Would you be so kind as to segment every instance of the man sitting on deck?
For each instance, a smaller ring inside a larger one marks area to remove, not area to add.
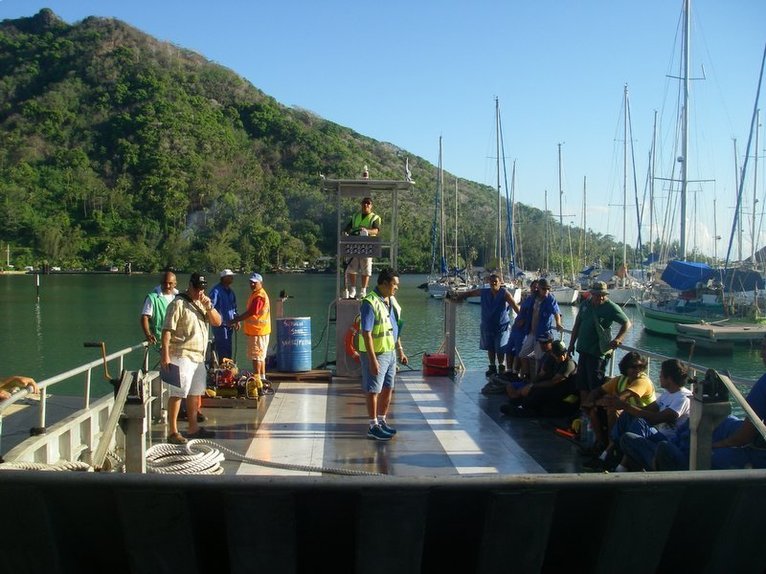
[[[766,468],[766,442],[750,419],[743,420],[730,416],[713,430],[711,469],[756,468],[761,469]],[[678,428],[676,436],[673,440],[659,444],[653,463],[656,470],[685,470],[689,468],[690,434],[688,420],[686,423]],[[766,419],[766,373],[753,386],[747,396],[746,401],[760,420]],[[766,366],[766,338],[764,338],[761,348],[761,359]]]
[[[546,351],[538,377],[535,382],[508,382],[507,393],[511,400],[508,404],[501,406],[501,412],[510,416],[523,417],[546,416],[564,416],[577,410],[578,402],[573,377],[576,370],[576,364],[568,355],[567,349],[563,342],[559,341],[554,342],[549,340],[540,344]],[[573,401],[568,400],[570,396],[575,397]]]
[[[642,408],[624,402],[620,405],[623,410],[613,430],[613,440],[619,444],[624,456],[615,471],[619,472],[642,469],[653,470],[653,461],[658,443],[670,440],[676,436],[676,429],[689,419],[691,391],[685,387],[688,381],[688,367],[676,359],[668,359],[662,363],[660,371],[660,384],[664,391],[656,401]]]

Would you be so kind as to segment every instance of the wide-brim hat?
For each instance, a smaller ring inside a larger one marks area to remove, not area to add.
[[[221,278],[229,276],[233,276],[235,275],[233,271],[232,270],[227,268],[220,272],[220,278]]]
[[[598,281],[593,284],[589,290],[593,294],[608,294],[607,284],[602,281]]]

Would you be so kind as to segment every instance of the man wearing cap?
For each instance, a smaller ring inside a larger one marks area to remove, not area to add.
[[[608,299],[607,285],[602,280],[593,284],[590,290],[590,296],[580,307],[572,331],[569,349],[570,356],[576,348],[578,353],[577,386],[580,392],[581,403],[585,401],[590,391],[601,387],[604,383],[606,365],[614,349],[621,345],[627,332],[633,324],[618,305]],[[611,325],[618,322],[620,328],[616,336],[611,338]]]
[[[235,317],[237,313],[236,295],[231,287],[235,275],[231,269],[224,269],[220,274],[220,282],[210,290],[210,298],[214,307],[222,318],[223,324],[219,327],[213,327],[213,331],[216,354],[219,362],[226,358],[235,360],[232,342],[234,331],[240,326],[236,323],[231,327],[228,322]]]
[[[577,399],[575,394],[576,390],[573,378],[576,371],[576,365],[569,355],[567,348],[562,341],[548,341],[542,345],[547,349],[538,378],[535,382],[519,387],[519,383],[508,383],[507,394],[512,401],[500,408],[502,413],[512,416],[563,416],[576,410]],[[570,395],[575,397],[574,402],[568,402]],[[521,405],[516,407],[520,399]]]
[[[263,286],[263,277],[258,273],[253,272],[249,278],[251,293],[247,303],[247,310],[241,315],[235,315],[231,320],[231,325],[243,321],[243,329],[247,337],[247,357],[252,360],[256,384],[261,395],[266,372],[266,358],[271,330],[270,299]]]
[[[372,201],[370,197],[364,197],[361,202],[361,211],[353,214],[344,230],[345,235],[368,236],[374,237],[379,234],[381,218],[372,211]],[[353,257],[348,263],[345,274],[345,285],[344,298],[356,299],[356,275],[361,274],[360,298],[364,298],[367,293],[367,289],[372,271],[372,257]]]
[[[200,399],[205,390],[207,376],[204,362],[208,341],[209,326],[218,327],[222,322],[221,317],[205,293],[207,282],[205,277],[199,273],[192,273],[186,293],[180,293],[168,306],[162,332],[160,364],[163,370],[169,371],[170,364],[177,367],[179,386],[169,385],[168,418],[168,442],[175,444],[184,444],[188,440],[178,432],[177,423],[181,399],[186,398],[188,418],[188,438],[211,438],[215,433],[198,426],[197,414]]]
[[[542,340],[553,339],[554,327],[560,334],[564,330],[561,320],[561,312],[556,299],[551,293],[550,283],[544,278],[538,281],[536,294],[530,306],[525,308],[528,330],[519,354],[521,361],[521,374],[533,382],[537,377],[538,363],[545,353],[538,342]]]

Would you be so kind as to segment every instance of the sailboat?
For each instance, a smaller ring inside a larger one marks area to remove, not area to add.
[[[442,139],[440,135],[439,142],[438,170],[436,192],[434,220],[432,228],[432,266],[426,288],[430,297],[438,299],[444,299],[450,291],[456,291],[467,287],[467,280],[458,268],[457,235],[457,210],[455,216],[455,260],[453,269],[449,269],[446,254],[446,221],[444,207],[444,184],[442,154]],[[456,183],[456,211],[457,209],[457,181]]]
[[[628,85],[625,83],[623,96],[623,187],[622,250],[622,264],[617,271],[613,263],[612,276],[605,280],[600,276],[595,279],[607,281],[610,300],[621,306],[634,304],[643,298],[644,285],[630,276],[627,265],[627,244],[626,231],[627,227],[628,149],[628,140],[631,135],[629,128],[630,122],[628,90]]]
[[[507,256],[509,263],[508,273],[510,277],[504,275],[505,268],[504,266],[502,213],[501,176],[501,158],[504,158],[504,143],[502,139],[502,128],[499,104],[499,98],[495,98],[496,149],[497,199],[498,197],[495,254],[498,270],[503,286],[510,291],[516,301],[519,302],[521,298],[521,289],[514,284],[515,262],[515,255],[512,250],[513,246],[512,214],[513,210],[511,205],[512,199],[508,192],[507,173],[505,179],[506,199],[506,211],[508,219],[506,230],[506,235],[508,247]],[[476,304],[480,303],[480,296],[467,297],[467,302]],[[503,160],[503,168],[505,171],[505,164]]]
[[[650,332],[675,336],[678,343],[683,345],[694,344],[711,351],[730,350],[731,341],[735,341],[734,332],[752,334],[748,341],[763,338],[762,322],[757,305],[731,305],[733,295],[723,292],[727,277],[705,264],[686,261],[686,213],[688,161],[689,57],[689,48],[691,0],[684,0],[684,22],[682,70],[683,94],[681,121],[681,155],[678,161],[680,168],[680,260],[670,261],[662,274],[662,280],[677,291],[678,296],[644,302],[639,305],[645,329]],[[761,80],[763,75],[763,63],[766,59],[766,50],[761,68]],[[738,209],[742,190],[740,185],[738,197]],[[739,328],[730,329],[735,323],[739,323]],[[723,321],[733,320],[724,327]],[[736,225],[737,208],[733,229]],[[729,343],[725,345],[724,334]]]

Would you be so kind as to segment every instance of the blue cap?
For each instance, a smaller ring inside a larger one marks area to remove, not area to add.
[[[249,280],[251,282],[263,282],[263,277],[258,273],[255,273],[255,272],[250,275]]]

